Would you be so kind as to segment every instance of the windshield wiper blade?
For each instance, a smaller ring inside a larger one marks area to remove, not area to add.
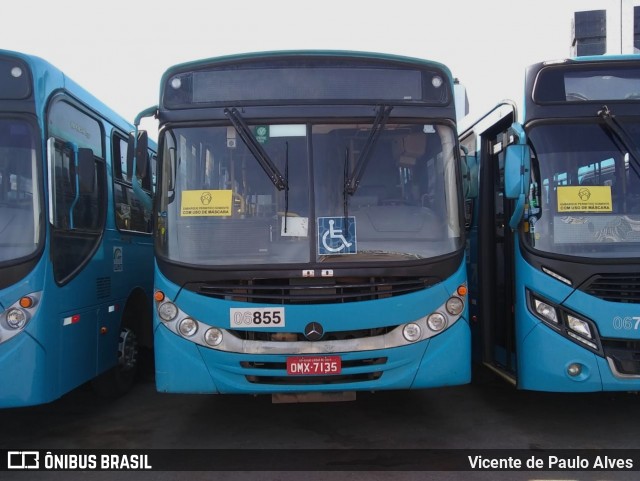
[[[381,105],[378,109],[376,117],[372,126],[371,131],[356,162],[353,172],[347,180],[346,185],[346,192],[350,195],[354,195],[359,185],[376,143],[379,138],[382,131],[388,120],[390,114],[393,107]]]
[[[279,190],[283,190],[288,188],[287,182],[267,153],[252,134],[244,120],[236,108],[229,109],[225,108],[224,113],[228,117],[238,133],[243,142],[253,155],[263,169],[274,185]]]
[[[603,119],[606,126],[628,152],[630,158],[634,161],[629,163],[635,174],[640,178],[640,154],[637,145],[621,124],[617,121],[608,106],[604,105],[601,110],[598,111],[598,116]]]

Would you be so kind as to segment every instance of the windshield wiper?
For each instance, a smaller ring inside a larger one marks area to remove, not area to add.
[[[367,165],[370,159],[376,143],[379,138],[382,131],[388,120],[390,114],[393,107],[381,105],[378,109],[376,117],[373,124],[369,135],[357,160],[353,171],[345,183],[345,191],[350,195],[354,195],[358,187]]]
[[[640,178],[640,154],[638,150],[638,147],[626,130],[616,119],[608,107],[605,104],[599,112],[598,110],[598,116],[603,119],[604,123],[611,133],[613,133],[617,140],[621,143],[623,148],[628,151],[630,158],[634,161],[629,163],[630,166],[636,175]]]
[[[252,134],[244,120],[236,108],[224,109],[225,115],[229,118],[243,142],[253,155],[263,169],[274,185],[279,190],[283,190],[288,188],[287,182],[267,153]]]

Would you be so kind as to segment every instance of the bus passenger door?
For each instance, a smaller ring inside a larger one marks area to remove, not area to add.
[[[49,292],[52,313],[56,314],[52,321],[59,324],[58,362],[59,388],[62,394],[95,377],[97,368],[98,315],[97,292],[103,253],[100,248],[104,228],[106,204],[106,175],[104,161],[95,155],[91,149],[78,147],[75,143],[51,137],[47,143],[49,170],[49,200],[50,204],[49,219],[51,226],[51,260],[53,277],[56,287]]]
[[[508,115],[481,134],[480,151],[481,156],[478,231],[478,251],[479,301],[478,318],[482,360],[485,365],[515,385],[516,368],[514,304],[514,234],[509,226],[513,210],[512,202],[504,196],[504,160],[507,143],[507,131],[513,121],[512,116]]]

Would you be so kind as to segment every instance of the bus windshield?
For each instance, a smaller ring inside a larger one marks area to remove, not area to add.
[[[604,123],[596,119],[586,122],[537,125],[530,129],[529,138],[536,157],[532,170],[532,182],[529,194],[529,211],[527,240],[533,248],[557,254],[574,256],[619,258],[640,256],[640,165],[636,162],[637,155],[635,151],[640,143],[640,122],[617,119],[618,123],[627,135],[630,142],[623,141]]]
[[[177,262],[202,265],[239,265],[326,262],[372,262],[420,260],[451,253],[461,247],[454,132],[450,126],[435,124],[385,124],[371,141],[372,123],[344,124],[299,124],[250,125],[250,130],[273,166],[285,178],[283,183],[274,182],[232,126],[188,127],[168,130],[163,137],[164,162],[160,190],[158,241],[160,255]],[[360,152],[366,148],[370,149],[365,161]],[[356,181],[356,189],[348,189],[347,184]],[[353,173],[359,169],[360,174],[356,180]]]
[[[25,121],[16,119],[0,119],[0,263],[8,263],[30,255],[38,249],[40,241],[41,204],[39,200],[38,173],[35,145],[35,135],[30,124]]]

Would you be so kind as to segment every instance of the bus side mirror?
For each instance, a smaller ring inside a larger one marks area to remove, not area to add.
[[[132,189],[135,195],[142,204],[144,209],[148,211],[152,211],[152,202],[151,198],[143,189],[143,184],[148,184],[148,182],[140,182],[145,180],[149,161],[148,148],[148,136],[146,131],[137,131],[134,133],[130,133],[128,141],[127,156],[127,165],[132,183]]]
[[[77,154],[78,175],[79,189],[81,194],[92,194],[95,190],[95,176],[96,168],[92,149],[86,148],[79,148]]]
[[[148,164],[148,135],[146,131],[142,130],[143,131],[137,131],[137,138],[135,132],[131,132],[129,135],[127,153],[127,171],[132,179],[134,175],[139,178],[143,178],[146,176]],[[134,167],[135,163],[135,172],[133,171]]]
[[[477,159],[475,155],[469,155],[467,149],[461,146],[463,152],[462,161],[463,190],[465,199],[475,199],[478,195],[478,170]]]
[[[515,229],[520,221],[524,212],[524,208],[526,199],[526,194],[530,181],[530,149],[528,145],[516,144],[506,146],[505,159],[504,179],[505,189],[505,197],[509,199],[515,199],[516,203],[513,215],[509,223],[511,228]]]
[[[456,113],[456,121],[459,122],[463,118],[468,115],[469,111],[469,102],[467,92],[465,86],[459,83],[458,79],[455,79],[454,84],[454,101]]]

